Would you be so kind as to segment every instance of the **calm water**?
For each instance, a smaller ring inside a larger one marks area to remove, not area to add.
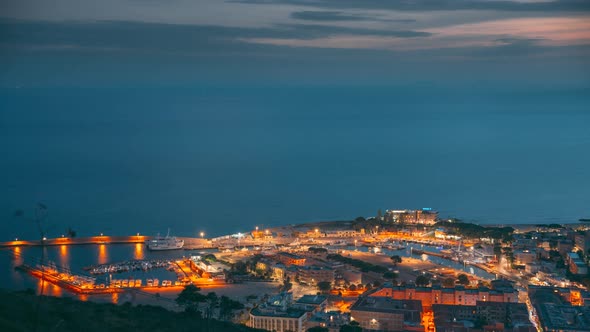
[[[176,251],[156,252],[148,251],[144,244],[114,245],[103,245],[55,246],[45,248],[45,264],[53,264],[59,269],[69,269],[74,274],[91,276],[84,268],[93,265],[122,262],[134,259],[158,259],[179,258],[185,255],[190,255],[192,251]],[[34,278],[13,268],[24,263],[35,266],[41,257],[41,247],[32,248],[20,247],[21,248],[0,249],[0,264],[4,272],[0,274],[0,288],[19,289],[31,288],[36,290],[40,290],[40,282]],[[126,279],[130,277],[143,280],[144,286],[147,279],[157,278],[161,280],[176,280],[176,275],[172,272],[161,268],[145,271],[136,271],[112,274],[112,279]],[[46,284],[47,294],[73,296],[68,292],[50,284]],[[109,275],[96,275],[97,284],[106,283]]]
[[[188,87],[87,89],[0,89],[0,240],[38,236],[32,223],[12,216],[19,207],[30,213],[38,200],[48,205],[49,217],[43,222],[49,236],[60,236],[69,225],[81,236],[96,234],[155,234],[171,228],[176,235],[196,236],[201,230],[211,235],[250,230],[256,225],[281,225],[309,221],[343,219],[375,215],[378,209],[435,207],[444,215],[482,223],[528,223],[571,222],[590,214],[590,94],[577,91],[503,91],[469,90],[441,91],[427,86],[409,89],[394,87],[291,87],[216,88]]]

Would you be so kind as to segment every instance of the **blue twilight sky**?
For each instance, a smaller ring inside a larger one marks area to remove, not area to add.
[[[201,230],[211,235],[250,230],[256,225],[274,225],[317,220],[341,220],[374,215],[378,209],[434,207],[444,215],[485,223],[572,222],[590,213],[590,0],[232,0],[0,0],[0,239],[35,236],[33,228],[12,216],[21,207],[29,214],[37,201],[49,205],[52,237],[71,226],[81,234],[154,234],[170,227],[176,235],[197,235]]]
[[[542,86],[586,87],[589,81],[590,37],[590,2],[583,0],[462,0],[440,1],[425,0],[405,1],[359,0],[173,0],[169,1],[141,0],[55,0],[0,0],[0,87],[63,85],[163,84],[205,83],[209,84],[270,83],[387,84],[430,83],[448,85],[490,84],[496,86],[527,84]]]

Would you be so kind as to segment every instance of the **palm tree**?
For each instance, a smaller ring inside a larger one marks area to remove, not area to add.
[[[42,227],[42,222],[47,216],[47,205],[38,202],[35,208],[34,213],[32,218],[26,218],[24,211],[20,209],[15,211],[14,216],[16,217],[25,219],[25,220],[34,222],[36,224],[40,239],[41,249],[41,256],[40,260],[41,270],[41,287],[39,291],[39,296],[37,299],[35,320],[34,327],[34,331],[37,331],[39,327],[39,319],[41,303],[44,294],[45,284],[45,252],[46,230]]]

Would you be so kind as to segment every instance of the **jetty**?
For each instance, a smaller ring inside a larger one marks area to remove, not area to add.
[[[66,237],[48,238],[41,240],[23,240],[15,239],[14,241],[0,242],[0,248],[6,248],[24,246],[50,246],[73,245],[105,244],[126,244],[143,243],[151,239],[151,236],[137,235],[131,236],[111,236],[101,235],[89,237],[70,238]]]

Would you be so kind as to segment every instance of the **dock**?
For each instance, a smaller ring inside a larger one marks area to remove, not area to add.
[[[150,240],[153,237],[140,235],[128,236],[112,236],[100,235],[98,236],[88,237],[70,238],[66,237],[50,238],[42,240],[23,240],[15,239],[14,241],[0,242],[0,248],[7,248],[23,246],[50,246],[73,245],[105,244],[128,244],[143,243]]]

